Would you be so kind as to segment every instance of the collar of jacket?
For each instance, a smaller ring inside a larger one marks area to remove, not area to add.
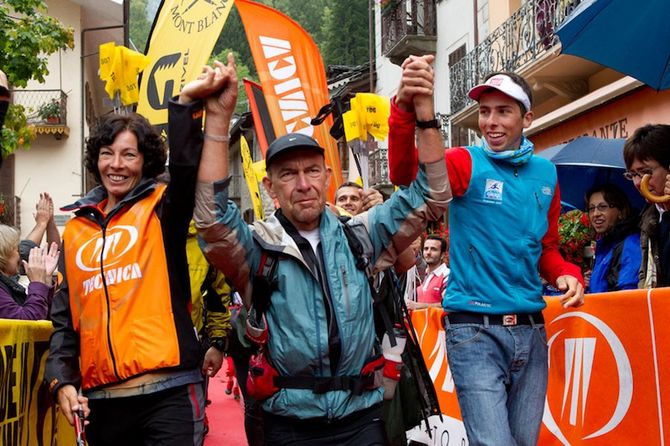
[[[107,190],[102,186],[97,186],[84,196],[72,204],[62,207],[60,211],[66,211],[77,212],[83,209],[93,207],[97,209],[97,205],[104,199],[107,197]],[[119,208],[128,203],[133,202],[149,193],[155,189],[157,184],[156,180],[152,178],[147,178],[143,177],[139,184],[120,201],[110,213],[110,214],[114,212]]]
[[[617,222],[613,228],[606,234],[602,238],[603,242],[607,244],[616,243],[625,239],[629,235],[638,231],[638,222],[636,217],[632,216],[627,219]]]
[[[654,234],[656,227],[659,222],[659,218],[660,214],[655,204],[649,204],[640,216],[640,229],[644,232],[648,234]]]

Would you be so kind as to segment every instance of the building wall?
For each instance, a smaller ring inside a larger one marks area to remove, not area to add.
[[[75,50],[61,51],[51,55],[49,59],[49,74],[45,78],[45,83],[30,82],[26,88],[35,90],[54,89],[62,89],[67,95],[67,124],[70,129],[69,137],[63,137],[60,141],[51,135],[38,135],[30,150],[17,150],[15,169],[15,194],[21,198],[20,210],[21,216],[21,234],[25,235],[32,229],[34,222],[33,214],[40,192],[47,192],[53,197],[57,215],[61,213],[58,208],[74,201],[80,193],[80,185],[82,170],[81,164],[79,126],[82,119],[80,109],[81,98],[80,89],[79,53],[80,37],[80,6],[66,0],[49,0],[48,14],[57,18],[66,25],[74,28]]]
[[[451,113],[450,106],[449,67],[449,55],[464,44],[466,45],[466,54],[475,47],[474,37],[474,7],[473,0],[447,0],[438,3],[436,11],[437,17],[437,38],[435,67],[436,73],[435,94],[437,99],[436,104],[436,111],[442,114],[447,114]]]

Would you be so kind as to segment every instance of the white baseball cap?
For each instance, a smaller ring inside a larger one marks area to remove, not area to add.
[[[504,74],[497,74],[488,79],[485,83],[475,86],[468,92],[468,96],[478,102],[482,93],[488,89],[495,89],[522,103],[527,111],[530,111],[531,107],[530,99],[522,87],[515,82],[508,76]]]

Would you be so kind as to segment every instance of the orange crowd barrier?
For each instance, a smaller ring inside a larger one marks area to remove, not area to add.
[[[586,305],[577,309],[563,309],[557,298],[547,297],[548,305],[544,312],[549,352],[549,381],[539,445],[621,445],[625,444],[670,445],[670,304],[670,287],[651,290],[638,290],[586,295]],[[436,417],[431,418],[432,443],[436,445],[461,445],[465,437],[454,385],[447,362],[443,330],[441,322],[442,310],[437,308],[413,311],[412,320],[444,414],[443,421]]]

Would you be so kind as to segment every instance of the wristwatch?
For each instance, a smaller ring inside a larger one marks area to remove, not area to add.
[[[221,352],[225,352],[227,349],[227,338],[212,338],[210,341],[210,347],[214,347],[216,349]]]
[[[416,120],[416,126],[419,128],[423,129],[434,128],[438,129],[441,127],[438,119],[434,117],[434,119],[424,121],[420,120]]]

